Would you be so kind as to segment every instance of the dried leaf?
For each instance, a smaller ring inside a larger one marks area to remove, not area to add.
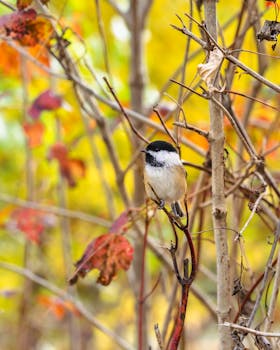
[[[44,133],[45,129],[44,124],[40,121],[36,121],[32,123],[28,123],[28,122],[23,124],[23,129],[27,139],[28,143],[28,145],[30,148],[34,148],[41,145],[42,144],[42,140]]]
[[[48,19],[41,16],[37,16],[37,12],[33,9],[24,10],[15,12],[9,15],[5,15],[0,17],[0,34],[1,34],[14,40],[17,40],[21,45],[26,46],[34,46],[40,43],[47,44],[51,37],[53,29],[51,23]]]
[[[21,45],[26,46],[34,46],[39,44],[46,45],[48,44],[51,38],[53,32],[53,28],[51,23],[48,19],[41,16],[38,16],[36,20],[30,21],[26,26],[26,33],[21,39],[17,39],[20,43]]]
[[[213,89],[213,83],[217,73],[223,60],[223,53],[218,49],[216,48],[210,52],[209,59],[207,63],[198,65],[198,72],[201,77],[206,83],[210,91],[211,90]]]
[[[29,108],[28,112],[31,117],[35,119],[39,118],[40,115],[42,111],[47,110],[55,110],[59,108],[61,106],[62,102],[62,98],[58,95],[54,94],[51,90],[46,90],[37,97],[30,108]]]
[[[23,35],[25,31],[25,27],[27,23],[37,18],[37,12],[33,9],[29,9],[25,11],[17,11],[13,13],[6,15],[1,16],[0,19],[0,33],[9,36],[13,38],[18,35]]]
[[[108,285],[117,274],[119,269],[127,270],[129,267],[133,258],[133,248],[129,242],[124,236],[116,234],[109,233],[100,236],[91,242],[87,247],[82,257],[75,265],[77,269],[74,275],[69,282],[71,284],[75,284],[79,277],[85,277],[89,271],[95,268],[99,270],[100,272],[97,282],[103,285]]]

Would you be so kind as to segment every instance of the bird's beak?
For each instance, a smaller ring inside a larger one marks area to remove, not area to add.
[[[146,153],[147,153],[146,149],[142,149],[141,152]]]

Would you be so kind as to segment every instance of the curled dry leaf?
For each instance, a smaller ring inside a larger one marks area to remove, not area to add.
[[[37,97],[34,101],[32,105],[29,109],[28,112],[30,116],[34,119],[38,119],[42,111],[47,110],[55,110],[62,106],[62,99],[60,95],[55,94],[50,90],[46,90]]]
[[[127,270],[132,262],[134,249],[126,238],[120,234],[107,233],[96,238],[88,245],[82,257],[75,265],[77,269],[74,275],[69,282],[71,284],[75,284],[79,277],[85,277],[89,271],[95,268],[99,270],[100,272],[97,282],[103,285],[107,286],[117,274],[119,269]]]
[[[198,65],[198,72],[201,77],[205,82],[210,91],[214,88],[213,87],[214,80],[218,71],[223,60],[223,53],[218,49],[216,48],[210,52],[209,59],[207,63]]]
[[[116,275],[118,270],[121,269],[127,270],[129,267],[133,258],[133,248],[129,242],[121,233],[127,230],[129,222],[129,215],[132,210],[127,210],[122,213],[119,216],[113,223],[108,233],[100,236],[93,240],[87,247],[82,257],[75,265],[77,269],[70,281],[70,285],[76,283],[79,277],[84,277],[88,272],[94,268],[99,269],[100,273],[97,282],[107,286]]]

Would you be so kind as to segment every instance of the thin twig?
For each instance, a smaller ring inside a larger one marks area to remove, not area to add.
[[[154,325],[154,329],[156,336],[158,345],[160,349],[161,350],[165,349],[164,348],[161,334],[159,328],[158,324],[156,324]]]
[[[0,193],[0,201],[18,206],[23,207],[35,209],[57,215],[64,216],[69,218],[76,219],[89,222],[95,224],[106,227],[111,227],[111,222],[107,220],[78,211],[75,211],[60,207],[46,205],[42,204],[32,201],[25,200],[15,197],[2,193]]]
[[[265,196],[266,192],[262,192],[257,199],[254,204],[253,209],[252,209],[249,217],[246,221],[244,225],[240,231],[239,234],[241,237],[244,231],[245,231],[252,219],[254,215],[258,209],[258,206],[263,197]]]
[[[225,323],[219,325],[222,326],[228,327],[239,330],[245,333],[251,333],[251,334],[263,336],[268,337],[280,337],[280,333],[275,333],[260,331],[250,328],[242,326],[238,324],[234,323],[225,322]]]
[[[269,331],[274,321],[274,317],[276,309],[277,303],[277,298],[279,293],[280,277],[280,248],[278,251],[277,261],[275,269],[274,281],[269,306],[267,312],[267,316],[265,321],[264,330],[265,331]]]
[[[132,130],[138,138],[145,142],[145,143],[149,144],[149,141],[135,128],[130,119],[124,108],[115,93],[107,78],[105,77],[103,77],[104,80],[111,93],[118,105],[121,111],[128,122]]]
[[[95,0],[96,7],[97,21],[98,28],[102,43],[103,53],[104,62],[106,71],[109,77],[112,79],[109,61],[108,48],[106,37],[103,20],[102,21],[102,17],[100,5],[100,0]]]
[[[177,144],[177,142],[175,138],[172,134],[167,127],[160,114],[160,113],[157,108],[154,107],[153,110],[155,112],[159,119],[161,124],[162,124],[163,127],[167,134],[171,139],[176,146]]]
[[[274,237],[274,241],[272,245],[271,249],[266,265],[265,272],[263,278],[262,283],[260,287],[256,301],[254,305],[254,307],[250,315],[248,322],[246,323],[247,327],[250,327],[253,321],[261,301],[262,296],[266,286],[267,281],[269,277],[269,273],[271,270],[272,265],[272,261],[278,242],[280,235],[280,221],[279,219],[278,223]]]

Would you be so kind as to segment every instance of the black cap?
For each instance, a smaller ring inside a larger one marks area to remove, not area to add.
[[[152,142],[147,146],[146,151],[152,151],[157,152],[162,150],[172,152],[178,153],[177,152],[174,146],[173,146],[169,143],[165,141],[159,140]]]

